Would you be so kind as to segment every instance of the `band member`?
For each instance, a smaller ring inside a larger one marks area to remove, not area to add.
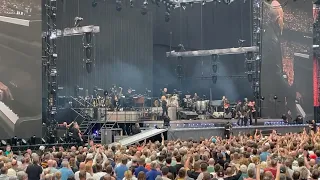
[[[248,107],[249,105],[249,118],[250,122],[249,120],[250,125],[252,125],[252,119],[256,120],[255,121],[255,125],[257,125],[257,115],[256,106],[254,101],[250,101]]]
[[[194,93],[193,100],[195,102],[199,100],[201,98],[196,94],[198,93]]]
[[[161,98],[162,104],[161,102],[162,106],[162,118],[164,118],[164,115],[168,116],[168,106],[167,101],[165,96],[162,96]]]
[[[232,128],[232,126],[230,122],[227,122],[226,126],[225,124],[224,138],[229,139],[230,139],[230,135]]]
[[[229,103],[228,99],[224,96],[222,97],[223,105],[224,113],[227,114],[229,113]]]
[[[76,141],[78,145],[82,145],[83,143],[82,135],[80,129],[80,128],[77,122],[74,121],[68,125],[66,122],[64,124],[66,127],[68,131],[68,132],[72,134],[72,138]]]
[[[243,118],[242,109],[242,103],[243,102],[239,101],[236,106],[237,117],[238,119],[237,124],[240,125],[240,122],[241,124]]]
[[[163,96],[167,97],[167,90],[168,92],[167,88],[163,88],[162,93],[161,91],[161,96]]]
[[[134,135],[140,133],[141,133],[141,131],[139,123],[137,123],[133,126],[132,127],[132,135]]]

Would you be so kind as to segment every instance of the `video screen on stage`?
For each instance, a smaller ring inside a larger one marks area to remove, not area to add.
[[[261,91],[261,95],[265,97],[262,106],[262,117],[280,118],[285,114],[291,120],[295,119],[297,115],[301,115],[307,120],[313,118],[313,82],[312,78],[313,74],[312,46],[313,42],[313,16],[312,11],[313,5],[311,1],[298,1],[277,0],[265,1],[263,5],[263,21],[262,52]]]
[[[19,138],[27,138],[34,135],[41,136],[41,114],[42,80],[41,41],[41,0],[1,0],[0,3],[0,87],[0,121],[1,125],[0,134],[0,138],[11,138],[16,135]]]

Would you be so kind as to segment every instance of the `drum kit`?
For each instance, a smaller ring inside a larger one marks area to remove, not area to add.
[[[184,108],[189,110],[191,111],[195,111],[201,114],[202,113],[204,113],[208,111],[209,101],[210,100],[196,100],[191,98],[191,95],[185,95],[185,98],[183,100],[183,104],[184,102],[183,106]]]

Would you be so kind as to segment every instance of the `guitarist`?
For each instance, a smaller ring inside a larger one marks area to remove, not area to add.
[[[243,112],[242,108],[243,110],[242,106],[242,102],[240,100],[236,106],[237,117],[238,119],[237,123],[239,126],[241,122],[241,125],[243,121],[243,117],[242,110]]]
[[[226,116],[229,112],[229,103],[228,99],[224,96],[223,95],[222,102],[223,100],[224,113]]]

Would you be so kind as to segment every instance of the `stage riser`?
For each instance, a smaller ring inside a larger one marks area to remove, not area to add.
[[[199,137],[209,138],[213,136],[223,136],[224,132],[224,128],[188,128],[182,129],[184,128],[181,128],[177,129],[169,129],[168,134],[168,140],[174,140],[179,139],[186,140],[190,138],[194,140],[198,140],[201,138]],[[244,133],[248,133],[252,134],[256,131],[254,130],[256,129],[264,131],[269,130],[276,130],[278,133],[283,134],[291,132],[299,132],[303,131],[303,128],[308,126],[306,125],[303,125],[299,126],[263,126],[249,127],[245,127],[233,128],[232,132],[233,132],[234,136],[239,134],[239,132]]]

